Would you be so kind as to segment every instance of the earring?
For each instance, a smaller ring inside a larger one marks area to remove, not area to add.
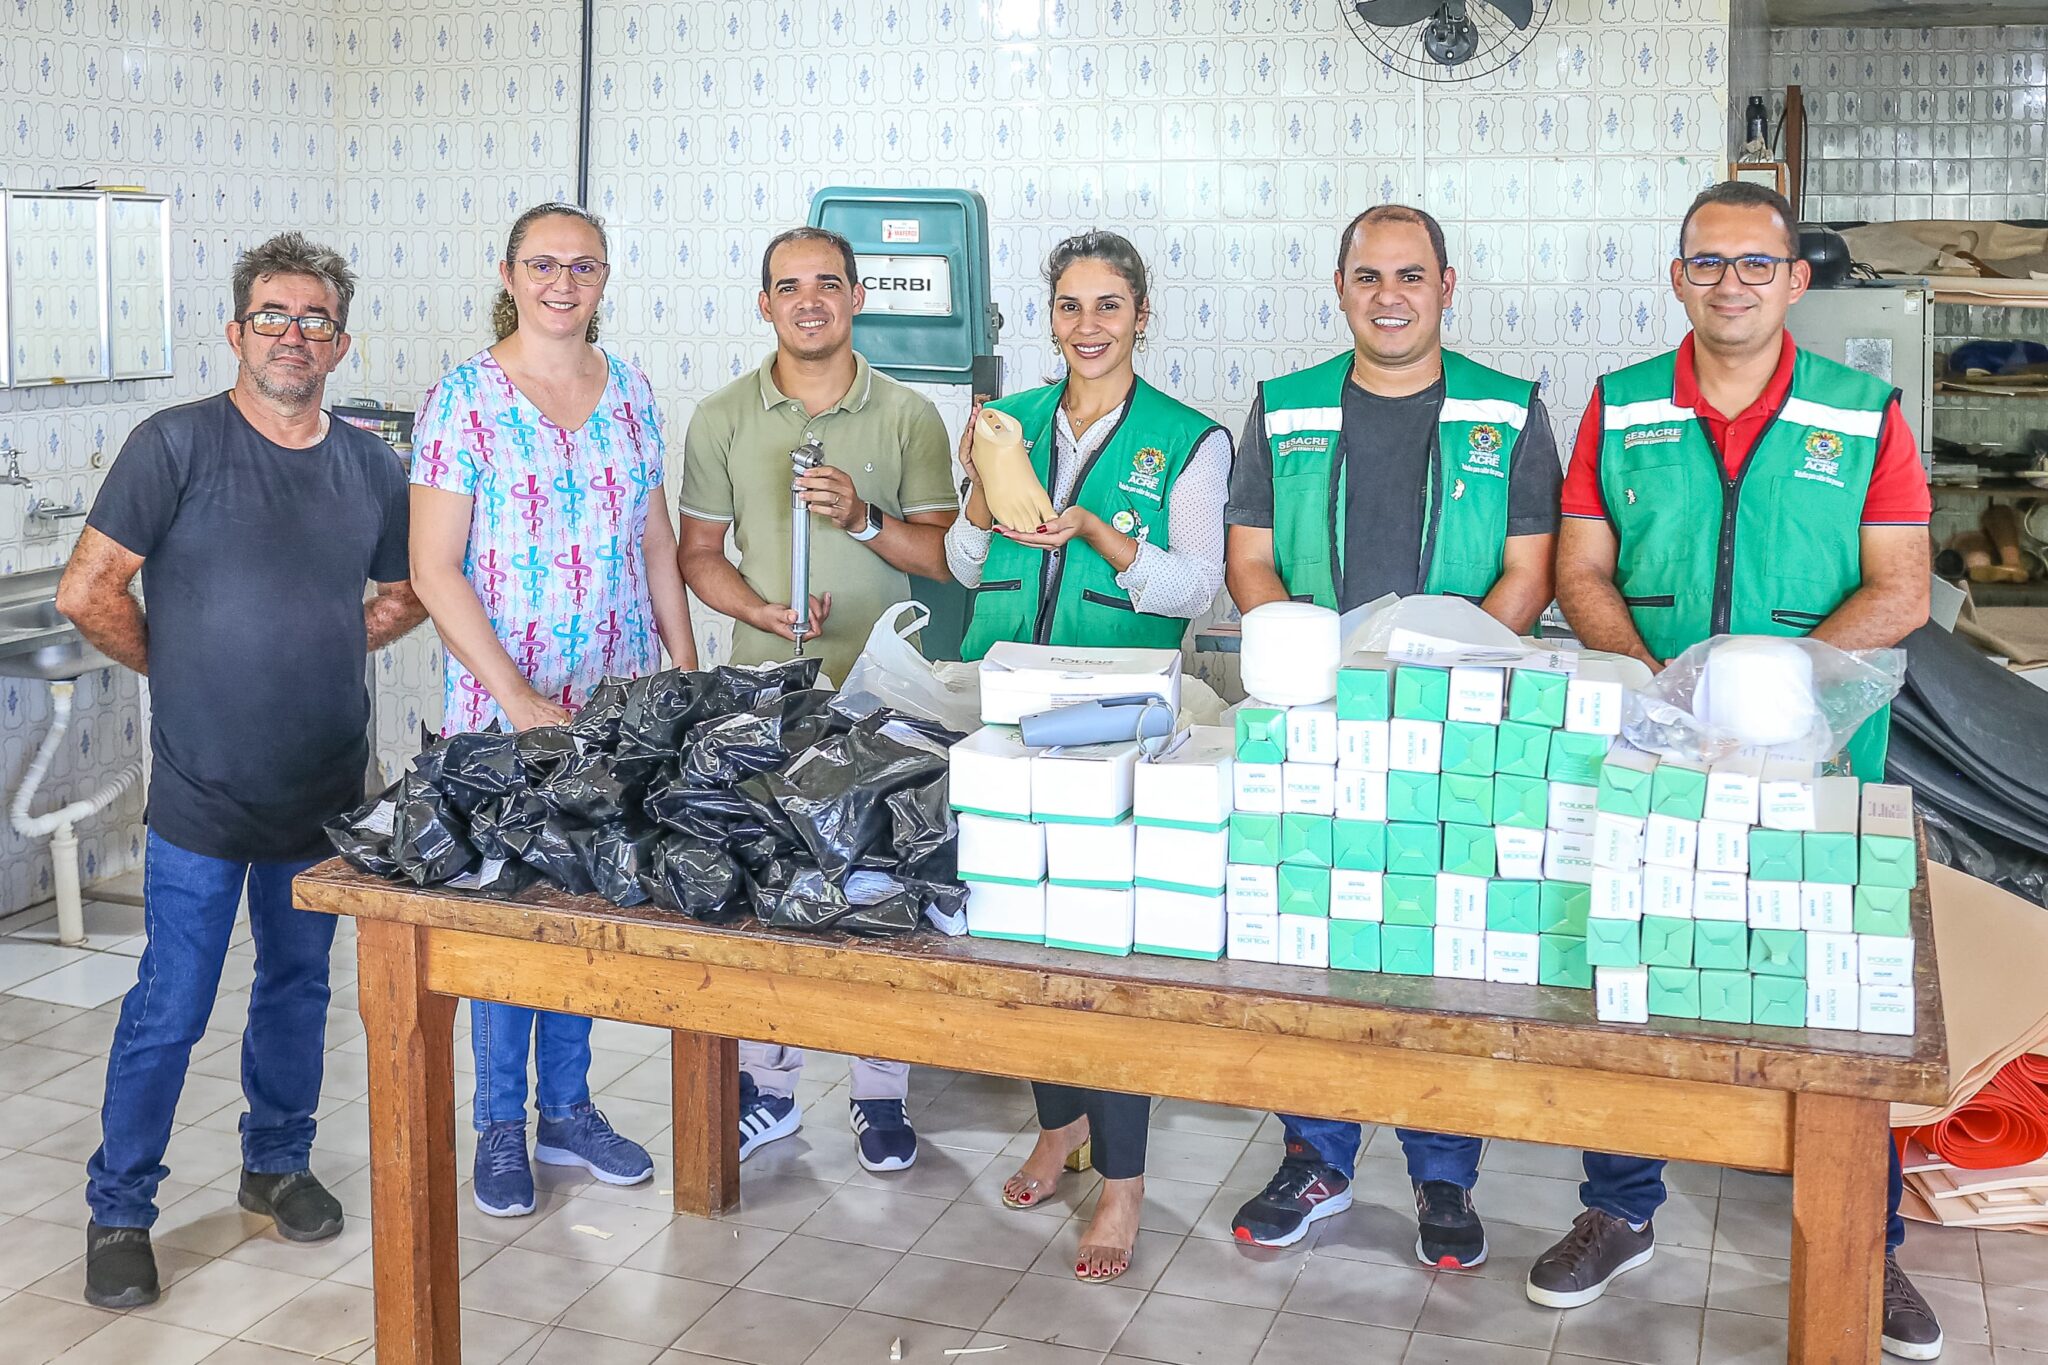
[[[1135,346],[1136,351],[1141,352],[1145,351],[1147,342],[1147,335],[1143,332],[1139,332],[1136,337]]]

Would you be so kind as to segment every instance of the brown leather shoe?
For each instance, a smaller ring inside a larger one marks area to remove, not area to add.
[[[1626,1221],[1589,1208],[1578,1217],[1569,1233],[1539,1258],[1530,1271],[1525,1287],[1528,1299],[1540,1305],[1561,1309],[1581,1306],[1599,1297],[1613,1278],[1648,1262],[1654,1253],[1654,1227],[1649,1222],[1637,1232]]]
[[[1943,1334],[1932,1308],[1899,1266],[1893,1254],[1888,1252],[1884,1261],[1882,1347],[1885,1352],[1912,1360],[1933,1360],[1940,1356],[1944,1343]]]

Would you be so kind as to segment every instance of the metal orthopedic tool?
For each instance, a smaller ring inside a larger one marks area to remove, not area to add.
[[[791,509],[792,513],[790,577],[791,588],[790,603],[796,615],[792,630],[795,640],[794,657],[803,658],[805,636],[811,633],[809,594],[810,510],[797,480],[805,473],[824,463],[824,449],[814,434],[806,433],[803,443],[791,451],[792,475]]]

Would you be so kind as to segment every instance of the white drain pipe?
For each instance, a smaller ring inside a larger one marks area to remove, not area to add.
[[[140,762],[129,762],[112,779],[89,796],[38,817],[29,814],[33,799],[69,728],[73,706],[73,681],[51,682],[52,724],[9,805],[9,820],[15,832],[27,839],[49,837],[56,895],[59,941],[72,946],[85,941],[75,824],[96,815],[125,793],[143,775]]]

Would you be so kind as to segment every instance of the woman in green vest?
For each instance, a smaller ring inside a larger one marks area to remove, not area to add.
[[[1040,526],[996,526],[972,465],[973,419],[959,451],[970,482],[963,513],[945,537],[949,567],[975,597],[962,653],[975,660],[1000,640],[1096,646],[1179,648],[1190,619],[1209,607],[1222,583],[1225,503],[1232,452],[1223,427],[1138,378],[1133,364],[1150,320],[1146,265],[1130,242],[1116,233],[1092,230],[1059,243],[1047,263],[1053,342],[1065,366],[1065,379],[990,403],[1020,423],[1033,470],[1049,494],[1056,514]],[[1085,1149],[1104,1182],[1096,1213],[1083,1235],[1074,1274],[1091,1282],[1114,1279],[1128,1267],[1140,1211],[1150,1098],[1035,1083],[1040,1130],[1036,1147],[1001,1192],[1010,1208],[1033,1208],[1051,1197],[1063,1168],[1077,1167]]]

